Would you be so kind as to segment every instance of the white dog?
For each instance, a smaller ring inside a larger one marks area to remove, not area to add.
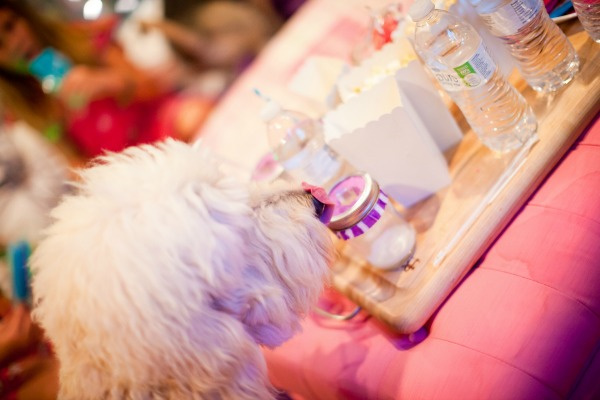
[[[67,197],[53,212],[54,222],[33,255],[35,315],[51,340],[60,362],[60,399],[268,399],[275,395],[267,377],[265,363],[259,345],[278,346],[299,330],[299,321],[316,301],[329,275],[328,266],[334,257],[331,237],[326,227],[315,215],[322,211],[324,205],[302,189],[282,189],[258,190],[223,175],[206,152],[179,142],[168,141],[156,146],[144,146],[101,157],[93,167],[82,171],[77,194]]]

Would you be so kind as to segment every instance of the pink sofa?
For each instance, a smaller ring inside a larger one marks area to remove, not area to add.
[[[272,382],[297,399],[578,399],[600,399],[600,114],[460,285],[422,329],[413,335],[397,335],[365,313],[348,322],[339,322],[312,315],[304,322],[304,332],[276,350],[265,350]],[[323,297],[324,307],[350,309],[354,306],[333,292]]]

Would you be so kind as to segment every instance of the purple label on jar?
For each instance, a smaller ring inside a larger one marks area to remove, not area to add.
[[[376,203],[365,217],[361,221],[349,228],[336,232],[336,235],[343,240],[347,240],[362,235],[376,223],[381,217],[389,201],[388,196],[381,190]]]

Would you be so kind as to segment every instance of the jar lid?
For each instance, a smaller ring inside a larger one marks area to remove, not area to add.
[[[334,185],[329,194],[330,199],[334,201],[335,205],[331,219],[328,225],[330,229],[337,231],[344,230],[357,224],[366,217],[377,202],[380,190],[376,181],[367,173],[358,173],[346,177]]]

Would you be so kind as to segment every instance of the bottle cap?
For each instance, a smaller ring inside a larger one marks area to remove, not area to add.
[[[274,101],[270,100],[269,99],[261,111],[260,114],[261,119],[266,122],[269,121],[282,111],[282,109],[280,105]]]
[[[436,8],[431,0],[416,0],[411,6],[408,11],[408,13],[412,20],[416,22],[422,19],[430,13],[430,12]]]

